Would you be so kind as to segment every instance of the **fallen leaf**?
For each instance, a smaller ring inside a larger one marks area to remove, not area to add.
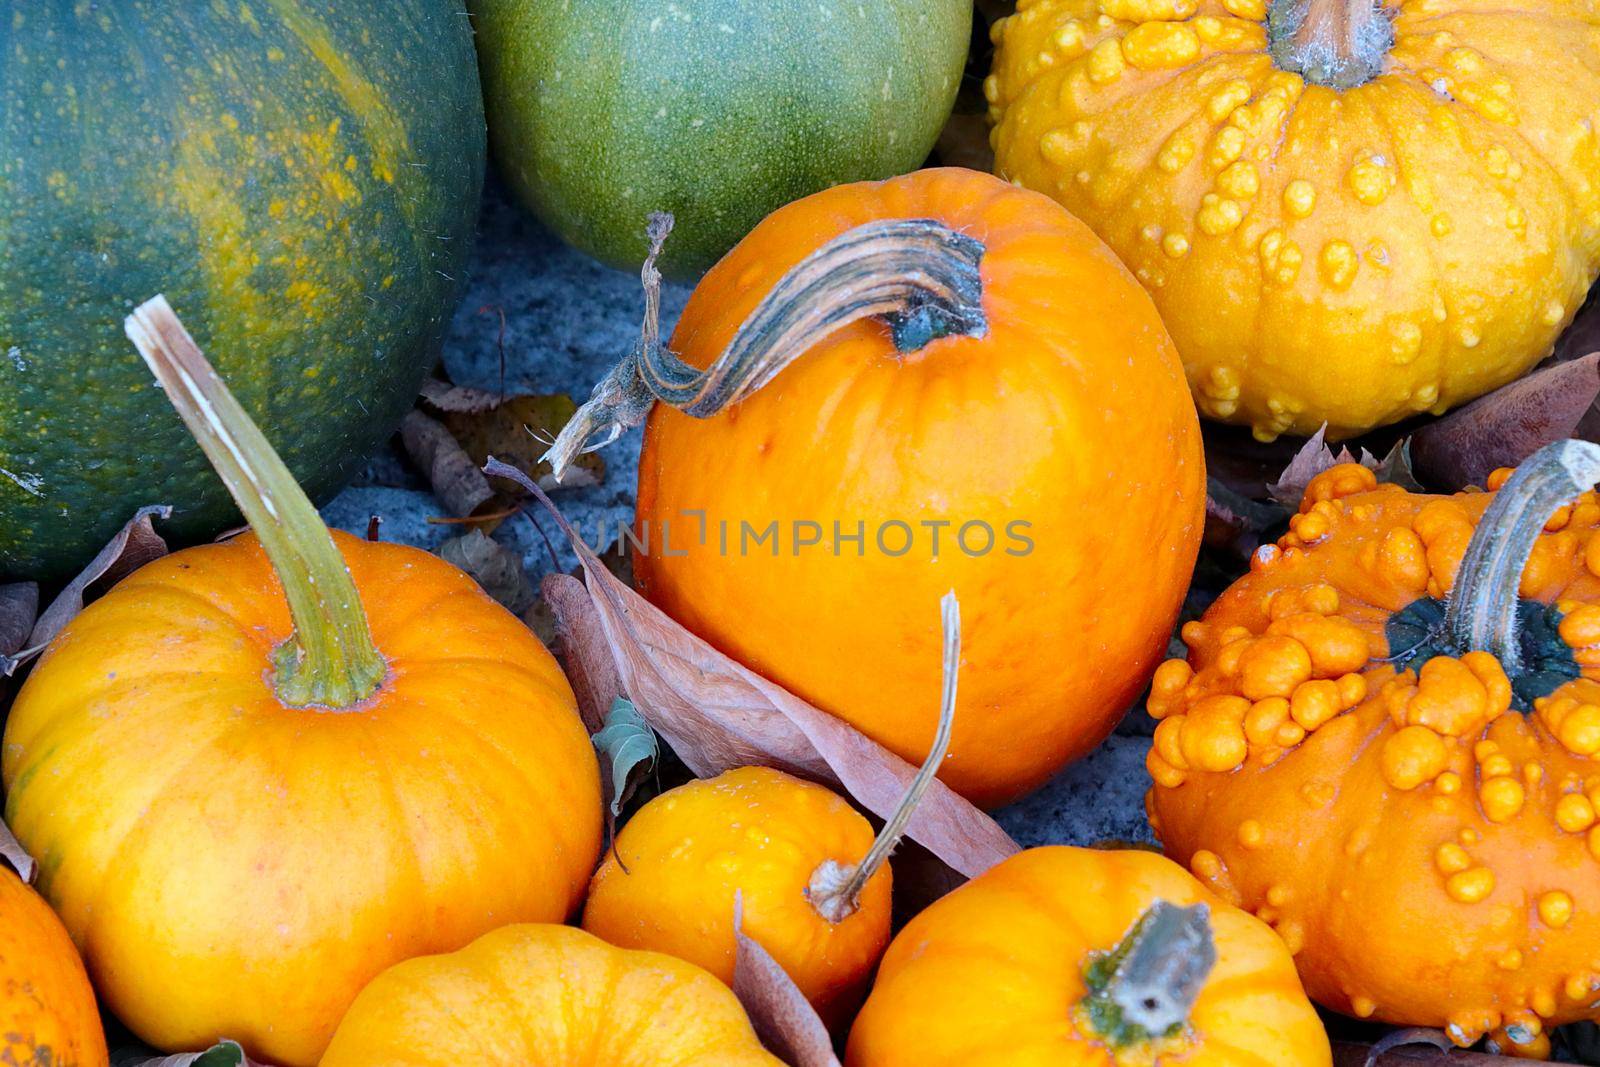
[[[548,463],[542,463],[540,457],[578,408],[569,395],[518,395],[502,398],[495,394],[466,387],[429,382],[422,391],[422,402],[440,413],[440,421],[478,467],[492,454],[508,458],[515,466],[535,472],[540,486],[546,490],[580,488],[597,484],[604,478],[604,460],[597,454],[587,454],[573,464],[562,481],[556,483]],[[502,502],[517,502],[526,495],[502,484],[499,488]]]
[[[629,700],[618,696],[614,701],[603,726],[591,739],[603,758],[603,767],[610,775],[606,792],[610,814],[613,819],[620,818],[622,811],[642,780],[655,765],[659,752],[659,743],[648,723]]]
[[[1451,1048],[1447,1051],[1436,1046],[1430,1041],[1418,1042],[1407,1040],[1383,1048],[1383,1041],[1373,1044],[1337,1041],[1333,1042],[1333,1067],[1509,1067],[1513,1064],[1525,1064],[1529,1061]]]
[[[1425,491],[1425,487],[1415,472],[1413,456],[1413,439],[1408,436],[1397,441],[1388,454],[1373,467],[1378,480],[1382,484],[1394,484],[1412,493]],[[1364,449],[1362,463],[1366,463],[1371,454]]]
[[[24,647],[37,619],[39,595],[37,582],[18,582],[0,585],[0,657],[12,656]]]
[[[762,946],[742,931],[742,902],[736,894],[734,922],[736,938],[736,953],[732,989],[744,1007],[759,1038],[768,1049],[790,1067],[841,1067],[826,1026],[791,978]]]
[[[544,579],[541,590],[543,600],[553,612],[560,657],[577,699],[580,714],[591,734],[603,728],[605,713],[624,692],[621,678],[616,669],[599,616],[582,581],[568,574],[551,574]]]
[[[1204,541],[1209,548],[1232,552],[1241,558],[1246,558],[1258,547],[1265,532],[1275,526],[1286,522],[1291,513],[1289,509],[1275,502],[1261,502],[1245,497],[1218,479],[1208,479]]]
[[[1268,486],[1268,494],[1271,499],[1293,511],[1298,509],[1306,487],[1319,474],[1341,463],[1357,461],[1346,447],[1336,454],[1325,444],[1326,424],[1306,440],[1273,484]]]
[[[695,775],[707,778],[741,765],[768,765],[843,789],[879,818],[889,818],[910,785],[917,769],[840,720],[821,711],[711,648],[612,575],[568,524],[546,494],[520,471],[491,457],[485,473],[519,481],[556,520],[583,565],[587,601],[556,606],[571,614],[561,622],[568,632],[604,632],[605,649],[587,648],[591,655],[608,651],[625,693]],[[972,878],[1020,849],[994,821],[942,783],[935,780],[912,820],[908,833],[960,873]],[[576,617],[592,612],[595,619]]]
[[[405,451],[424,475],[432,492],[451,515],[458,517],[471,516],[484,504],[493,498],[494,493],[482,471],[443,424],[414,408],[402,420],[399,431]]]
[[[112,1067],[267,1067],[267,1065],[249,1058],[235,1041],[224,1039],[209,1049],[202,1052],[151,1056],[142,1051],[120,1052],[112,1057]]]
[[[470,575],[491,597],[514,613],[520,615],[534,604],[537,596],[525,573],[520,555],[481,531],[474,529],[463,535],[449,539],[439,546],[438,555]]]
[[[37,864],[16,839],[4,822],[0,822],[0,859],[13,869],[25,884],[31,884],[37,872]]]
[[[1417,470],[1429,482],[1450,490],[1482,484],[1493,470],[1518,464],[1537,449],[1556,440],[1575,436],[1600,394],[1600,352],[1591,352],[1583,357],[1549,366],[1468,404],[1419,429],[1413,437],[1413,453]]]
[[[147,506],[139,509],[136,513],[78,576],[71,581],[37,619],[28,636],[28,647],[13,654],[0,654],[0,675],[9,676],[21,665],[36,657],[73,617],[81,612],[85,604],[95,593],[109,588],[141,566],[168,553],[166,542],[153,528],[152,517],[169,518],[172,510],[169,506]]]

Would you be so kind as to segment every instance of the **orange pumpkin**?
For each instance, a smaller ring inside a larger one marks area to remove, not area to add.
[[[653,395],[668,398],[649,415],[639,469],[637,538],[651,547],[634,561],[641,589],[679,622],[757,672],[846,720],[909,761],[921,761],[935,732],[934,707],[905,695],[937,690],[940,634],[925,608],[953,587],[972,623],[954,738],[941,778],[972,800],[992,807],[1026,791],[1102,740],[1148,676],[1185,592],[1203,523],[1204,471],[1196,418],[1173,347],[1148,297],[1090,230],[1045,198],[972,171],[947,169],[834,188],[788,205],[757,226],[696,288],[666,351],[648,334],[633,368],[614,371],[557,444],[557,460],[607,424],[641,418]]]
[[[988,91],[998,173],[1057,199],[1095,228],[1149,288],[1181,353],[1203,415],[1251,426],[1258,437],[1313,433],[1326,421],[1333,437],[1456,405],[1520,376],[1548,353],[1600,270],[1600,44],[1595,1],[1461,0],[1032,0],[993,28],[996,55]]]
[[[0,1063],[31,1067],[107,1067],[108,1054],[94,995],[79,956],[64,928],[45,902],[8,869],[0,863]]]
[[[1329,1041],[1303,991],[1286,948],[1261,921],[1219,900],[1172,862],[1144,851],[1103,851],[1054,846],[1021,852],[933,904],[900,931],[883,960],[875,985],[849,1037],[846,1067],[1104,1067],[1108,1065],[1330,1067]]]
[[[506,921],[564,919],[578,902],[601,845],[598,765],[561,669],[528,630],[457,569],[420,550],[330,535],[277,457],[214,375],[163,301],[139,309],[129,330],[250,519],[256,533],[174,554],[140,569],[77,617],[52,644],[16,700],[5,729],[2,764],[9,823],[40,863],[40,886],[77,941],[106,1004],[144,1040],[166,1050],[203,1048],[222,1037],[235,1038],[255,1057],[290,1066],[314,1064],[347,1006],[369,979],[400,959],[459,947]]]
[[[848,907],[843,900],[819,907],[828,892],[827,875],[861,862],[873,844],[874,832],[867,820],[830,789],[768,768],[748,767],[682,785],[648,802],[631,817],[593,879],[583,917],[583,928],[616,945],[665,952],[697,964],[731,985],[735,959],[735,898],[742,908],[742,930],[771,954],[830,1025],[839,1025],[858,1002],[890,936],[891,876],[887,864],[878,868]]]
[[[1250,572],[1183,632],[1190,658],[1163,664],[1154,679],[1150,711],[1161,719],[1150,758],[1152,819],[1167,850],[1227,898],[1273,923],[1293,951],[1312,998],[1335,1010],[1395,1023],[1442,1027],[1462,1046],[1492,1031],[1496,1042],[1530,1055],[1546,1052],[1549,1026],[1600,1015],[1600,825],[1600,501],[1588,488],[1600,474],[1600,447],[1570,441],[1535,454],[1508,483],[1499,471],[1486,492],[1430,497],[1382,484],[1361,466],[1341,465],[1313,479],[1287,536],[1257,552]]]
[[[667,955],[614,948],[584,932],[563,926],[527,924],[505,927],[485,935],[454,954],[408,960],[382,973],[361,992],[334,1036],[320,1067],[525,1067],[783,1067],[761,1045],[731,990],[699,968]]]

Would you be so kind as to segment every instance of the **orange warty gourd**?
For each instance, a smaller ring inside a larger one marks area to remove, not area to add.
[[[1245,1063],[1283,1067],[1330,1067],[1330,1045],[1284,946],[1264,923],[1220,900],[1172,862],[1147,851],[1104,851],[1052,845],[1019,853],[933,904],[899,932],[885,956],[873,989],[850,1034],[845,1067],[1162,1067],[1238,1067]]]
[[[874,832],[867,820],[832,790],[769,768],[746,767],[678,787],[641,806],[618,835],[615,848],[594,876],[583,915],[583,928],[613,944],[668,953],[694,963],[731,985],[735,959],[735,899],[742,909],[742,930],[771,953],[830,1026],[839,1025],[859,1003],[869,977],[890,938],[891,872],[881,865],[862,887],[852,906],[842,899],[820,908],[828,877],[861,861],[873,844]]]
[[[21,1067],[107,1067],[108,1054],[95,999],[83,965],[65,929],[46,903],[0,862],[0,1064],[15,1064]]]
[[[1315,432],[1324,421],[1336,437],[1425,412],[1438,413],[1518,377],[1549,352],[1600,269],[1600,41],[1596,0],[1483,4],[1458,0],[1021,0],[1016,15],[995,24],[996,59],[987,85],[998,173],[1053,196],[1095,228],[1150,290],[1181,352],[1201,413],[1252,427],[1259,438]]]
[[[831,189],[788,205],[759,224],[697,287],[666,350],[648,327],[641,347],[602,383],[551,453],[559,467],[590,435],[649,415],[640,465],[637,536],[653,546],[634,560],[641,589],[679,622],[750,668],[852,724],[905,759],[921,762],[936,728],[933,705],[905,697],[937,689],[940,635],[925,608],[953,587],[971,624],[953,744],[940,777],[971,800],[991,807],[1023,793],[1102,740],[1147,678],[1185,593],[1203,524],[1204,475],[1197,421],[1174,350],[1149,298],[1090,230],[1047,199],[976,172],[948,168]]]
[[[369,979],[399,959],[457,948],[506,921],[564,919],[577,903],[599,852],[601,828],[598,766],[569,687],[553,658],[523,625],[452,565],[408,547],[330,536],[314,509],[161,300],[137,310],[128,329],[251,522],[254,534],[177,553],[138,570],[75,619],[47,651],[16,700],[3,733],[7,821],[40,863],[40,886],[73,936],[107,1005],[145,1041],[167,1050],[204,1048],[222,1036],[238,1040],[252,1056],[288,1067],[314,1064],[346,1008]]]
[[[1487,1033],[1526,1056],[1545,1053],[1550,1026],[1600,1015],[1600,655],[1600,502],[1589,488],[1600,475],[1600,446],[1566,441],[1538,452],[1510,478],[1498,471],[1486,492],[1431,497],[1379,484],[1365,467],[1341,464],[1312,480],[1286,537],[1257,551],[1250,572],[1182,633],[1190,654],[1157,670],[1149,704],[1159,723],[1150,759],[1152,820],[1166,848],[1222,896],[1273,923],[1293,951],[1311,997],[1335,1010],[1394,1023],[1442,1028],[1463,1047]]]
[[[689,963],[659,953],[617,949],[580,930],[558,925],[522,924],[494,930],[453,954],[412,959],[387,969],[363,990],[339,1027],[319,1067],[528,1067],[784,1067],[763,1049],[733,992],[711,975]]]

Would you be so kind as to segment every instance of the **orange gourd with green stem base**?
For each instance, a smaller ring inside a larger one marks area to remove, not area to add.
[[[1589,487],[1600,477],[1600,446],[1568,440],[1539,451],[1511,476],[1498,471],[1488,491],[1431,497],[1384,485],[1359,465],[1341,465],[1314,478],[1285,538],[1256,552],[1250,572],[1183,632],[1190,658],[1163,664],[1154,680],[1149,710],[1161,720],[1150,757],[1152,820],[1167,850],[1224,896],[1272,922],[1291,947],[1312,998],[1335,1010],[1394,1023],[1441,1028],[1463,1046],[1485,1035],[1525,1056],[1545,1054],[1552,1025],[1600,1016],[1600,690],[1600,501]]]
[[[1171,861],[1145,851],[1105,851],[1056,846],[1032,849],[1010,858],[928,907],[900,932],[886,954],[869,998],[850,1034],[846,1067],[1330,1067],[1330,1042],[1295,973],[1288,951],[1264,923],[1220,900]]]
[[[637,533],[654,547],[634,560],[642,591],[673,618],[723,652],[916,763],[926,756],[936,729],[936,708],[905,696],[938,689],[940,631],[926,608],[953,587],[971,626],[953,742],[940,778],[982,806],[994,806],[1035,786],[1102,740],[1148,678],[1184,596],[1203,524],[1204,476],[1197,419],[1175,353],[1148,297],[1090,230],[1049,200],[974,171],[943,169],[826,190],[775,211],[705,277],[682,314],[668,350],[650,318],[638,349],[603,382],[551,451],[559,471],[593,435],[648,418],[640,466]]]
[[[1600,271],[1600,53],[1595,0],[1477,2],[1460,0],[1031,0],[993,28],[997,56],[988,82],[997,173],[1054,197],[1094,228],[1149,289],[1181,354],[1203,416],[1250,426],[1259,438],[1313,433],[1326,422],[1333,437],[1452,407],[1519,377],[1547,354]]]
[[[350,1001],[368,980],[398,959],[455,948],[508,921],[560,921],[574,909],[599,851],[601,819],[597,762],[561,669],[528,630],[459,570],[417,549],[333,535],[159,297],[130,317],[128,331],[252,524],[252,534],[170,555],[135,572],[66,627],[34,670],[5,724],[3,756],[7,822],[40,864],[40,886],[79,946],[106,1004],[144,1040],[167,1050],[206,1048],[221,1036],[238,1040],[252,1056],[288,1067],[314,1064]]]
[[[492,931],[456,953],[404,961],[381,974],[362,991],[339,1027],[319,1067],[694,1067],[784,1067],[780,1061],[763,1049],[735,995],[715,978],[692,964],[659,953],[618,949],[578,929],[550,924],[519,924]]]
[[[108,1054],[93,990],[70,938],[49,906],[0,861],[0,1064],[35,1067],[108,1067]]]
[[[960,656],[959,607],[951,594],[941,603],[945,641],[940,727],[932,751],[879,835],[849,803],[827,788],[766,767],[744,767],[678,787],[651,800],[631,817],[592,882],[583,917],[584,928],[616,945],[666,952],[698,964],[732,985],[736,958],[735,911],[741,931],[756,941],[783,967],[829,1027],[839,1028],[855,1010],[890,937],[892,876],[887,861],[945,755],[952,727]]]

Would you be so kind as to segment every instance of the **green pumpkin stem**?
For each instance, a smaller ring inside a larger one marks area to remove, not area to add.
[[[1493,653],[1510,676],[1516,677],[1523,669],[1523,650],[1518,630],[1521,579],[1535,544],[1550,516],[1600,481],[1600,444],[1570,439],[1546,445],[1522,463],[1497,493],[1480,520],[1463,557],[1445,611],[1444,627],[1458,648]]]
[[[830,923],[838,923],[856,912],[862,890],[900,843],[921,800],[934,780],[947,752],[952,734],[960,664],[961,632],[959,602],[952,590],[940,602],[943,634],[943,678],[940,713],[933,743],[927,756],[895,810],[887,820],[863,859],[850,866],[828,859],[816,869],[807,890],[807,897],[819,914]]]
[[[1394,42],[1394,29],[1389,15],[1379,0],[1271,0],[1268,10],[1268,49],[1279,69],[1302,75],[1309,84],[1342,90],[1362,85],[1381,74],[1387,54]]]
[[[127,333],[233,497],[261,543],[279,579],[293,619],[294,634],[274,652],[275,686],[279,698],[288,706],[352,707],[373,694],[386,676],[388,668],[373,642],[355,584],[331,535],[312,504],[259,429],[225,386],[163,296],[158,295],[137,308],[124,322]]]
[[[888,219],[861,225],[820,246],[781,278],[741,326],[725,351],[704,371],[691,367],[661,342],[659,319],[660,276],[654,264],[672,224],[671,216],[657,214],[650,219],[651,250],[641,270],[647,306],[640,341],[596,387],[544,456],[559,479],[580,454],[603,447],[643,420],[657,399],[695,417],[707,418],[755,392],[824,337],[862,318],[884,318],[900,352],[914,352],[937,338],[953,334],[979,336],[986,332],[980,264],[984,249],[982,242],[931,219]]]
[[[1187,1024],[1190,1012],[1217,960],[1207,905],[1199,904],[1182,907],[1160,899],[1150,906],[1111,951],[1092,956],[1084,972],[1086,992],[1083,1004],[1091,1029],[1115,1048],[1179,1034]]]

